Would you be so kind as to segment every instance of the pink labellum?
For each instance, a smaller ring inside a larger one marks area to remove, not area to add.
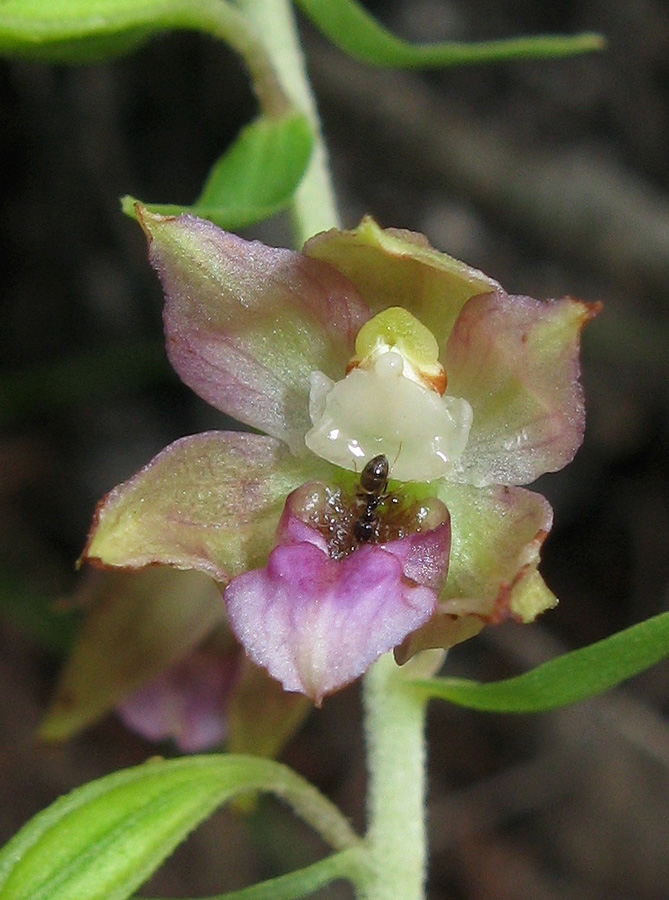
[[[281,544],[272,551],[266,568],[248,572],[233,579],[223,593],[231,626],[250,658],[282,683],[286,690],[305,693],[319,706],[325,696],[345,686],[368,669],[377,658],[403,641],[406,636],[428,621],[436,608],[437,593],[430,585],[443,581],[448,560],[449,526],[447,522],[435,530],[383,545],[363,544],[342,559],[331,559],[315,531],[315,539]],[[427,584],[416,583],[415,577],[425,577]],[[425,547],[425,560],[421,562],[421,547]]]

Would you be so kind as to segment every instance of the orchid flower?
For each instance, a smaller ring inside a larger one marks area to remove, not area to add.
[[[169,359],[182,380],[209,403],[251,430],[209,432],[179,439],[100,501],[84,556],[95,565],[135,569],[157,564],[205,572],[221,585],[230,626],[250,659],[291,692],[303,693],[316,703],[364,673],[379,656],[392,650],[399,664],[425,648],[448,647],[507,617],[526,623],[557,602],[538,571],[540,548],[552,525],[552,510],[545,498],[520,486],[568,464],[583,441],[584,403],[579,378],[579,332],[599,307],[570,299],[544,302],[508,294],[490,277],[431,248],[422,235],[381,228],[368,217],[352,231],[331,230],[311,238],[300,253],[249,242],[192,216],[164,217],[137,208],[166,297],[164,319]],[[381,461],[382,474],[369,490],[360,478],[373,460]]]

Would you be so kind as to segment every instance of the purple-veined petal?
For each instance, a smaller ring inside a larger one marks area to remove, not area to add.
[[[91,724],[113,709],[127,696],[159,676],[161,672],[185,657],[214,629],[226,620],[219,588],[213,580],[198,572],[184,572],[164,567],[153,567],[139,571],[89,571],[72,601],[85,606],[85,618],[70,655],[60,675],[52,703],[41,729],[41,736],[48,740],[62,740]]]
[[[500,291],[472,298],[462,310],[449,339],[444,357],[449,393],[466,398],[473,408],[473,421],[467,446],[450,478],[472,484],[528,484],[544,473],[558,470],[571,461],[582,441],[584,429],[584,400],[580,381],[579,349],[581,328],[600,310],[597,304],[590,305],[571,299],[543,302],[526,297],[510,296]]]
[[[314,472],[315,465],[322,474],[327,465],[313,456],[298,460],[276,439],[256,435],[232,432],[208,432],[178,440],[165,449],[131,479],[113,489],[98,506],[84,557],[89,561],[107,566],[138,568],[156,563],[203,571],[220,581],[264,562],[273,544],[273,534],[287,495]]]
[[[224,740],[227,733],[226,711],[238,668],[240,652],[238,646],[229,655],[214,643],[197,648],[186,657],[160,673],[156,678],[122,701],[117,710],[125,725],[151,741],[173,740],[182,752],[191,753],[210,749]]]
[[[439,497],[448,507],[451,517],[451,554],[446,586],[441,590],[436,613],[424,627],[409,636],[395,654],[399,662],[404,662],[419,650],[431,647],[448,647],[474,635],[486,624],[494,624],[510,618],[525,622],[531,621],[542,612],[557,605],[557,599],[547,587],[537,569],[541,547],[552,526],[552,509],[542,495],[517,487],[497,486],[478,488],[468,485],[449,484],[442,480],[433,484]]]
[[[354,284],[373,313],[396,306],[405,308],[433,333],[440,347],[444,346],[463,305],[473,296],[499,289],[499,284],[481,272],[431,247],[424,235],[396,229],[381,229],[373,219],[365,217],[357,228],[349,231],[331,230],[315,236],[305,243],[304,253],[311,258],[327,261]]]
[[[308,414],[309,374],[317,369],[336,379],[342,377],[360,327],[370,314],[354,286],[331,266],[290,250],[273,248],[226,233],[209,222],[191,216],[161,217],[140,208],[137,213],[150,241],[150,260],[159,273],[166,296],[164,318],[169,359],[182,380],[212,405],[235,418],[288,443],[296,454],[305,452],[303,437],[311,425]]]
[[[272,551],[266,568],[248,572],[233,579],[223,593],[232,629],[253,661],[263,667],[289,691],[303,692],[319,706],[325,696],[341,688],[363,673],[380,655],[396,646],[409,634],[429,619],[436,605],[436,592],[430,587],[414,582],[405,573],[405,566],[415,574],[422,568],[417,560],[420,538],[427,542],[429,560],[422,569],[430,580],[437,581],[438,560],[446,560],[450,526],[446,523],[433,532],[385,545],[364,544],[343,559],[333,560],[316,542],[282,543]]]

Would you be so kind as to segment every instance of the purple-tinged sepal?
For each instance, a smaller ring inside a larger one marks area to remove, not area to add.
[[[285,446],[273,438],[252,434],[213,431],[183,438],[168,446],[135,475],[109,492],[98,505],[83,558],[96,565],[132,569],[159,564],[202,571],[224,584],[231,576],[264,561],[272,546],[273,535],[286,495],[309,476],[309,459],[298,463]]]
[[[572,460],[583,439],[585,424],[584,396],[580,380],[580,336],[584,325],[600,311],[600,304],[588,304],[569,298],[543,302],[529,297],[509,295],[499,291],[471,298],[462,309],[445,347],[444,361],[449,380],[449,390],[466,398],[473,409],[473,422],[465,450],[457,460],[448,479],[479,486],[494,484],[529,484],[544,473],[559,470]]]
[[[305,453],[304,435],[310,426],[308,415],[309,373],[317,368],[334,377],[344,368],[353,351],[355,336],[370,314],[354,285],[330,265],[284,248],[272,248],[225,232],[209,222],[189,215],[163,217],[138,206],[138,218],[148,237],[150,260],[161,278],[165,294],[164,320],[168,355],[180,378],[200,396],[226,414],[287,443],[295,454]]]
[[[425,235],[402,229],[383,229],[367,215],[355,229],[343,231],[333,229],[313,237],[305,244],[304,252],[308,257],[328,262],[354,284],[374,315],[390,307],[402,307],[416,317],[435,337],[440,348],[444,345],[463,306],[471,297],[500,289],[500,284],[482,272],[431,247]]]

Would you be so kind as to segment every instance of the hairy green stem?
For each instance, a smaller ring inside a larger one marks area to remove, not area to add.
[[[239,6],[257,26],[258,33],[262,35],[266,50],[272,62],[283,91],[293,105],[307,116],[313,127],[316,140],[309,166],[295,195],[292,206],[292,213],[295,243],[299,247],[312,235],[339,225],[339,219],[331,176],[319,118],[296,28],[293,8],[290,0],[239,0]]]
[[[424,900],[427,859],[425,817],[425,780],[426,766],[425,721],[426,702],[406,686],[406,672],[398,668],[391,654],[386,654],[370,669],[364,680],[365,729],[368,761],[368,831],[366,839],[368,854],[368,868],[361,892],[363,900]]]

